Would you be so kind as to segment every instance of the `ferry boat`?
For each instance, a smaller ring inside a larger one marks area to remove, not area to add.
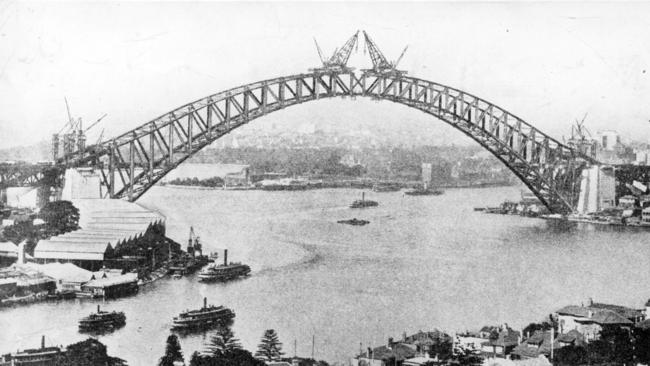
[[[232,310],[222,306],[207,305],[207,298],[204,297],[203,308],[196,310],[188,310],[179,314],[178,316],[173,318],[172,329],[179,331],[188,331],[209,328],[218,325],[225,325],[231,322],[234,318],[235,314]]]
[[[360,208],[373,207],[378,206],[378,202],[370,200],[366,200],[365,197],[365,193],[362,192],[362,196],[361,200],[356,200],[348,207],[353,208]]]
[[[126,321],[126,318],[123,312],[119,312],[111,311],[113,312],[101,311],[100,306],[98,304],[96,313],[92,313],[88,316],[83,318],[79,321],[79,330],[82,332],[100,331],[114,329],[125,325]]]
[[[228,252],[226,248],[224,251],[224,262],[220,266],[214,263],[204,268],[198,275],[199,281],[205,282],[220,281],[228,281],[240,277],[249,275],[251,271],[250,266],[240,263],[228,262]]]

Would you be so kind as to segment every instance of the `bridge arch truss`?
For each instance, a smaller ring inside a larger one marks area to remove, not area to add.
[[[217,93],[184,105],[113,139],[64,157],[58,163],[71,167],[93,166],[99,169],[106,196],[112,198],[124,198],[132,201],[136,200],[170,171],[203,148],[233,130],[259,117],[297,104],[326,98],[343,97],[367,97],[378,100],[387,100],[417,109],[449,124],[473,139],[504,163],[552,212],[569,213],[576,207],[581,169],[594,161],[544,133],[508,111],[474,95],[452,87],[412,77],[368,72],[357,74],[352,71],[299,74],[252,83]]]

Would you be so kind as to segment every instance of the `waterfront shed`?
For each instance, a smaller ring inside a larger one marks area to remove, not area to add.
[[[137,274],[131,273],[112,277],[105,277],[94,279],[86,283],[81,286],[82,291],[80,295],[84,296],[95,297],[114,298],[122,296],[126,296],[138,292],[137,278]]]

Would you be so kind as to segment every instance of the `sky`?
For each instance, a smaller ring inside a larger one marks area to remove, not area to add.
[[[316,38],[326,54],[331,52],[359,29],[366,29],[389,59],[396,59],[406,45],[410,46],[400,65],[410,75],[457,87],[499,105],[557,139],[570,134],[571,123],[587,114],[586,126],[594,135],[601,130],[617,129],[624,139],[650,140],[650,17],[650,3],[484,3],[364,2],[304,3],[266,2],[262,3],[194,2],[19,2],[0,0],[0,148],[33,144],[59,131],[67,120],[64,97],[68,99],[74,117],[82,117],[87,126],[106,112],[108,116],[88,133],[90,143],[104,129],[104,138],[122,133],[186,103],[232,87],[269,78],[300,73],[320,64],[312,37]],[[448,130],[429,116],[386,102],[319,101],[277,112],[254,123],[287,121],[287,128],[308,118],[319,123],[343,123],[411,128],[439,130],[447,143],[463,143],[467,139]],[[360,46],[347,64],[359,68],[369,67],[369,59]]]

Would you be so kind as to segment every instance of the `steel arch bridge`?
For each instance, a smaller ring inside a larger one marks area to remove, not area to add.
[[[294,105],[326,98],[343,97],[367,97],[377,100],[386,100],[417,109],[447,123],[476,141],[506,165],[553,213],[571,213],[577,203],[580,173],[583,167],[596,162],[591,158],[547,135],[515,115],[496,105],[464,91],[445,85],[396,73],[392,74],[379,73],[368,70],[356,73],[348,69],[336,71],[315,71],[251,83],[214,94],[179,107],[115,138],[62,157],[57,163],[70,167],[92,166],[99,170],[107,198],[121,198],[135,201],[170,171],[203,148],[233,130],[257,118]]]

